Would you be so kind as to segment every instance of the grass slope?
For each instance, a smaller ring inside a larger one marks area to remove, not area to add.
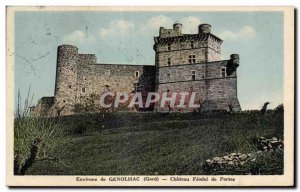
[[[37,162],[28,172],[29,175],[146,175],[172,175],[176,174],[189,175],[199,175],[203,174],[202,165],[206,159],[234,152],[249,153],[257,151],[256,147],[253,143],[253,139],[260,136],[269,137],[275,137],[283,139],[283,114],[270,113],[265,116],[255,113],[246,114],[242,113],[238,114],[214,114],[210,115],[192,114],[144,114],[117,113],[113,114],[94,114],[70,117],[66,117],[62,120],[66,126],[71,136],[71,142],[66,145],[61,147],[62,159],[65,165],[59,163],[43,162]]]

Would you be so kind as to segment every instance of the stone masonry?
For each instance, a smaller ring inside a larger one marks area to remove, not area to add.
[[[231,106],[233,111],[239,111],[241,110],[237,95],[237,79],[236,70],[239,65],[239,55],[235,54],[232,54],[230,60],[220,60],[221,56],[221,46],[222,40],[211,33],[211,26],[208,24],[202,24],[198,26],[198,34],[182,34],[182,25],[179,23],[175,23],[172,29],[166,29],[161,27],[159,36],[154,38],[154,49],[156,53],[156,61],[155,65],[156,69],[156,90],[159,92],[180,92],[182,91],[197,92],[196,100],[201,106],[201,111],[205,111],[224,110],[228,111]]]
[[[38,104],[32,108],[32,114],[45,116],[46,115],[51,116],[68,115],[76,113],[76,107],[91,97],[94,105],[98,105],[100,96],[105,91],[125,92],[129,93],[140,92],[144,93],[156,91],[157,92],[197,92],[196,100],[201,106],[199,110],[203,111],[226,110],[240,111],[241,110],[237,95],[237,77],[236,70],[239,65],[239,55],[235,54],[231,55],[230,60],[221,60],[221,48],[222,40],[211,33],[211,27],[208,23],[199,25],[197,34],[182,34],[182,24],[176,22],[171,30],[161,27],[159,31],[159,36],[154,37],[155,65],[97,64],[95,54],[78,54],[78,48],[72,45],[62,45],[58,47],[57,56],[57,63],[56,80],[54,93],[54,97],[44,97],[38,101]],[[160,112],[165,109],[159,109]]]

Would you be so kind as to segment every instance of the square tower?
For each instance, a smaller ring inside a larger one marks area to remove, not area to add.
[[[178,94],[184,92],[189,94],[196,93],[195,102],[199,105],[201,109],[179,109],[173,108],[174,111],[180,110],[183,111],[199,110],[203,111],[224,110],[231,110],[228,106],[233,106],[234,111],[240,111],[240,106],[237,97],[237,85],[236,70],[239,64],[234,64],[234,61],[238,62],[239,56],[235,53],[230,60],[221,60],[221,48],[222,40],[211,33],[211,25],[207,24],[200,24],[198,27],[198,33],[194,34],[182,34],[182,24],[176,22],[171,30],[161,27],[159,31],[159,36],[154,37],[155,64],[156,72],[156,85],[155,90],[159,93]],[[166,107],[157,106],[157,111],[171,110]],[[180,101],[177,97],[175,102],[179,103]]]
[[[159,31],[159,36],[155,37],[154,40],[155,41],[154,48],[156,55],[156,66],[158,67],[176,65],[181,65],[199,63],[211,62],[221,60],[221,48],[222,40],[211,33],[211,25],[207,24],[202,24],[198,26],[198,34],[182,34],[182,24],[178,23],[173,24],[173,29],[166,29],[161,27]]]

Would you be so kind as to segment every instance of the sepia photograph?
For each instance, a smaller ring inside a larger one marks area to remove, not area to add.
[[[35,7],[7,6],[7,14],[7,153],[7,185],[12,186],[294,186],[294,7],[83,7]]]

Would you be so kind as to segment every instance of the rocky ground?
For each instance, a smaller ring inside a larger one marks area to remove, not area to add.
[[[249,153],[245,154],[239,153],[231,153],[231,154],[219,157],[214,157],[211,159],[207,159],[203,165],[203,170],[208,174],[217,174],[215,175],[221,174],[242,173],[250,175],[253,174],[252,168],[262,156],[270,155],[280,153],[283,155],[283,141],[274,137],[270,138],[261,137],[254,139],[254,143],[257,147],[258,151],[255,153]]]

